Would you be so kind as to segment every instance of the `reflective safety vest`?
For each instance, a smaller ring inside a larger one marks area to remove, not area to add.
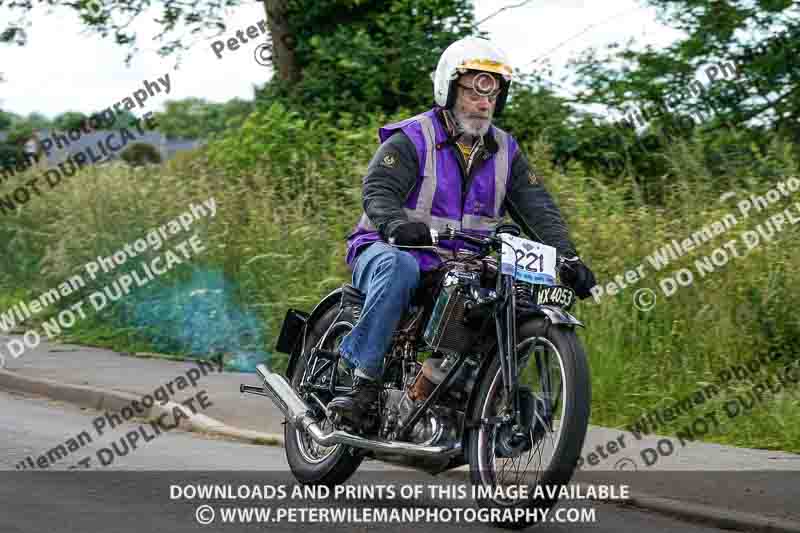
[[[492,232],[505,215],[504,201],[511,174],[511,164],[518,148],[513,136],[491,125],[487,135],[492,135],[498,146],[498,151],[483,161],[476,161],[472,179],[466,196],[462,195],[462,172],[455,150],[444,144],[449,135],[433,109],[397,123],[386,125],[379,129],[379,137],[382,144],[397,130],[401,130],[409,137],[415,146],[419,163],[417,180],[404,205],[404,210],[409,220],[425,222],[431,228],[441,232],[449,225],[459,230],[484,236]],[[383,240],[373,224],[364,212],[355,229],[347,238],[348,247],[346,261],[352,270],[354,260],[360,248],[374,242]],[[441,257],[432,251],[421,251],[406,249],[416,257],[422,271],[433,270],[441,261]],[[442,257],[452,258],[455,250],[474,248],[462,241],[440,241],[439,248]]]

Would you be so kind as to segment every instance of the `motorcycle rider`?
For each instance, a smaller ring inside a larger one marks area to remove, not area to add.
[[[556,248],[559,255],[568,260],[560,275],[562,282],[572,287],[580,298],[587,298],[596,281],[592,272],[579,258],[559,210],[512,136],[491,124],[492,118],[503,112],[512,78],[512,70],[505,54],[489,40],[469,36],[450,45],[441,56],[433,76],[436,107],[426,112],[379,129],[381,144],[371,162],[363,182],[363,215],[348,239],[347,262],[353,272],[352,284],[367,296],[359,320],[338,349],[346,365],[354,369],[352,390],[329,401],[328,409],[357,425],[378,398],[384,355],[390,347],[392,335],[419,284],[422,273],[435,269],[442,259],[432,251],[402,250],[389,245],[432,245],[430,229],[444,230],[447,224],[480,235],[488,235],[507,212],[528,236]],[[437,245],[446,259],[464,243],[444,240]]]

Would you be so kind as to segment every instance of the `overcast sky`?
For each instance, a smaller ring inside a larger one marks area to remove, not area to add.
[[[29,43],[24,47],[0,45],[0,70],[7,81],[0,84],[0,99],[3,109],[26,115],[34,110],[50,117],[68,110],[91,112],[113,105],[142,87],[143,80],[153,81],[169,72],[171,88],[168,96],[163,90],[132,111],[140,117],[143,112],[163,110],[164,100],[195,96],[221,103],[234,97],[252,99],[254,85],[261,85],[272,76],[271,68],[258,65],[254,60],[253,52],[262,37],[243,45],[236,51],[224,50],[221,60],[215,56],[210,45],[214,39],[198,39],[176,71],[174,58],[161,58],[154,51],[156,44],[148,47],[145,40],[157,32],[157,24],[145,19],[136,26],[142,51],[135,56],[129,68],[124,65],[126,50],[111,41],[85,32],[72,9],[36,7],[29,30]],[[557,68],[584,49],[633,36],[642,42],[666,46],[681,34],[656,22],[654,10],[635,0],[535,0],[522,7],[505,11],[480,26],[502,47],[508,52],[515,67],[529,72],[535,65],[534,60],[546,55]],[[229,11],[226,17],[228,28],[222,36],[227,37],[265,18],[263,3],[243,1],[243,5]],[[519,0],[475,0],[477,21],[505,6],[520,4]],[[0,13],[0,29],[9,21],[8,15]]]

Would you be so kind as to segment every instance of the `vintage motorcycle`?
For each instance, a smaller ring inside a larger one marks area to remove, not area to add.
[[[269,396],[285,417],[285,451],[290,468],[299,483],[333,485],[346,482],[366,457],[414,468],[434,475],[469,463],[471,484],[491,488],[475,499],[479,507],[551,508],[556,499],[511,498],[494,487],[515,485],[560,487],[570,481],[583,445],[589,419],[591,390],[588,362],[574,328],[583,325],[568,312],[574,301],[574,291],[556,284],[556,270],[565,267],[554,248],[519,237],[519,226],[504,223],[486,237],[449,228],[439,234],[433,230],[434,247],[400,247],[435,250],[441,240],[458,240],[464,248],[443,261],[438,270],[427,273],[394,334],[392,346],[384,359],[383,389],[375,415],[356,429],[344,426],[325,408],[332,397],[350,390],[352,375],[338,360],[338,343],[354,326],[363,307],[364,295],[348,284],[331,292],[308,314],[291,308],[287,313],[276,349],[290,355],[286,378],[259,364],[263,387],[242,386],[241,391]],[[500,523],[507,527],[525,527],[528,523]]]

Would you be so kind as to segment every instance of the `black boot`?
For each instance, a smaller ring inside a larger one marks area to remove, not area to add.
[[[381,387],[377,382],[356,374],[353,378],[353,383],[352,390],[331,400],[327,406],[332,415],[339,418],[344,422],[357,426],[362,426],[369,413],[376,411],[378,397],[381,391]]]

